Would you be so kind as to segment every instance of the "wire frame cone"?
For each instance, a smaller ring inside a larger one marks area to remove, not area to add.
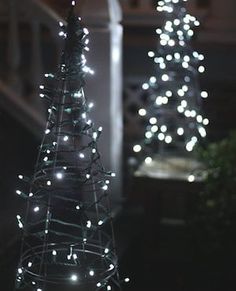
[[[26,181],[25,190],[19,192],[27,201],[27,209],[24,221],[18,216],[19,225],[23,230],[22,252],[16,279],[16,289],[44,291],[63,290],[120,290],[120,286],[114,242],[112,219],[110,213],[109,200],[107,192],[109,184],[109,178],[114,175],[105,171],[101,163],[97,144],[102,128],[95,129],[93,122],[89,119],[89,112],[92,106],[85,99],[83,88],[86,68],[83,53],[86,43],[86,31],[82,27],[79,20],[71,10],[68,20],[68,25],[64,34],[65,38],[65,47],[58,72],[54,75],[49,74],[46,87],[42,86],[41,96],[49,101],[49,115],[45,132],[32,178],[21,178]],[[30,184],[30,191],[27,191],[27,184]]]

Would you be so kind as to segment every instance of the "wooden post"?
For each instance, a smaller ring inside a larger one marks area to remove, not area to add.
[[[95,72],[94,76],[87,77],[87,84],[85,89],[87,98],[91,101],[95,100],[94,119],[97,126],[101,125],[103,128],[103,134],[100,140],[100,146],[103,162],[106,168],[117,173],[112,186],[111,197],[113,206],[116,207],[121,203],[122,183],[122,140],[123,136],[122,107],[122,39],[123,31],[120,23],[122,16],[120,5],[117,0],[103,0],[95,1],[87,0],[82,7],[82,19],[90,32],[90,52],[86,55],[89,64]]]

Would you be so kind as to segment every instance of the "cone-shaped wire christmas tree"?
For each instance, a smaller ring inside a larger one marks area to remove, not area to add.
[[[164,13],[165,17],[165,21],[162,29],[155,30],[160,36],[160,40],[156,54],[151,51],[148,54],[154,61],[156,69],[156,76],[151,76],[148,83],[143,84],[143,89],[147,90],[148,96],[147,107],[139,109],[139,115],[145,117],[146,127],[144,140],[139,144],[134,145],[133,151],[140,154],[147,164],[151,163],[155,154],[168,155],[173,154],[177,155],[192,151],[197,142],[207,134],[204,126],[208,124],[209,120],[201,115],[201,99],[207,97],[207,92],[201,92],[199,87],[198,74],[204,72],[204,67],[198,63],[204,59],[203,55],[195,51],[191,48],[190,41],[194,33],[192,28],[200,24],[196,18],[187,13],[185,6],[186,0],[164,0],[158,2],[157,10]]]
[[[109,177],[115,175],[105,171],[100,161],[100,157],[97,146],[97,142],[102,130],[100,127],[96,130],[88,114],[93,104],[87,104],[83,90],[85,73],[89,70],[85,65],[86,61],[83,52],[88,42],[86,36],[87,30],[82,28],[80,21],[74,14],[73,9],[75,2],[73,0],[66,30],[60,34],[65,36],[65,46],[59,69],[55,75],[47,74],[47,86],[41,86],[42,91],[41,96],[49,101],[49,115],[44,137],[39,152],[34,174],[31,178],[18,177],[26,182],[25,189],[30,185],[30,191],[24,190],[16,193],[27,199],[27,211],[24,219],[17,215],[19,227],[23,229],[22,251],[17,273],[16,284],[16,289],[42,291],[65,290],[120,290],[120,285],[117,268],[117,259],[115,251],[112,221],[110,213],[108,194]]]

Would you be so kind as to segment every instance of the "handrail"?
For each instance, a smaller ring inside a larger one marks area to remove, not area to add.
[[[62,46],[58,33],[60,28],[57,22],[61,22],[65,23],[61,17],[41,1],[37,0],[9,0],[9,2],[5,3],[6,7],[9,5],[8,13],[9,15],[7,21],[9,21],[8,42],[8,66],[7,70],[8,74],[7,80],[0,80],[0,92],[2,96],[0,103],[3,108],[17,120],[24,124],[24,126],[36,135],[44,124],[43,120],[45,119],[43,105],[38,96],[38,88],[44,72],[42,54],[42,44],[43,43],[41,26],[46,27],[52,36],[52,42],[54,42],[58,54]],[[19,36],[22,23],[27,25],[30,29],[31,33],[31,37],[26,40],[31,43],[30,47],[31,51],[29,55],[30,59],[29,66],[24,67],[24,73],[27,79],[27,83],[34,89],[27,97],[23,89],[25,85],[25,81],[19,71],[22,64],[23,55],[22,46]]]

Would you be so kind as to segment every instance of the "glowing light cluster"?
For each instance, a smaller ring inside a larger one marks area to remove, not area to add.
[[[71,285],[79,290],[81,285],[87,290],[112,290],[115,285],[117,290],[121,290],[120,284],[129,280],[119,280],[117,261],[114,245],[114,237],[109,235],[113,230],[108,192],[111,178],[116,176],[114,172],[106,172],[101,162],[98,146],[98,141],[102,132],[102,127],[96,128],[89,116],[94,104],[87,102],[83,89],[85,74],[92,72],[86,65],[86,60],[83,51],[87,50],[88,39],[87,41],[88,30],[82,27],[80,20],[73,12],[76,2],[72,1],[67,28],[60,22],[61,31],[60,35],[64,37],[65,45],[58,71],[54,74],[45,74],[46,84],[40,86],[40,96],[49,103],[47,124],[35,167],[35,173],[30,177],[18,176],[24,190],[16,190],[16,194],[27,200],[27,213],[24,219],[18,214],[16,218],[19,228],[23,230],[22,251],[16,277],[16,290],[46,291],[54,288],[57,283],[64,286]]]
[[[156,33],[159,38],[159,45],[157,51],[149,51],[148,55],[153,61],[156,68],[156,75],[151,76],[148,81],[142,85],[143,90],[147,91],[150,97],[147,102],[146,106],[138,110],[138,114],[146,121],[146,129],[144,135],[144,139],[140,142],[133,146],[133,152],[143,157],[146,164],[150,164],[152,160],[150,152],[154,155],[160,150],[178,152],[191,152],[202,137],[206,137],[206,131],[205,126],[209,124],[209,120],[202,115],[202,101],[208,97],[208,93],[200,90],[198,78],[198,74],[205,72],[205,67],[201,63],[204,59],[203,55],[192,49],[190,41],[194,33],[194,29],[198,27],[200,23],[196,18],[188,13],[186,9],[184,0],[162,0],[158,2],[157,11],[163,13],[166,19],[162,28],[157,28]]]

